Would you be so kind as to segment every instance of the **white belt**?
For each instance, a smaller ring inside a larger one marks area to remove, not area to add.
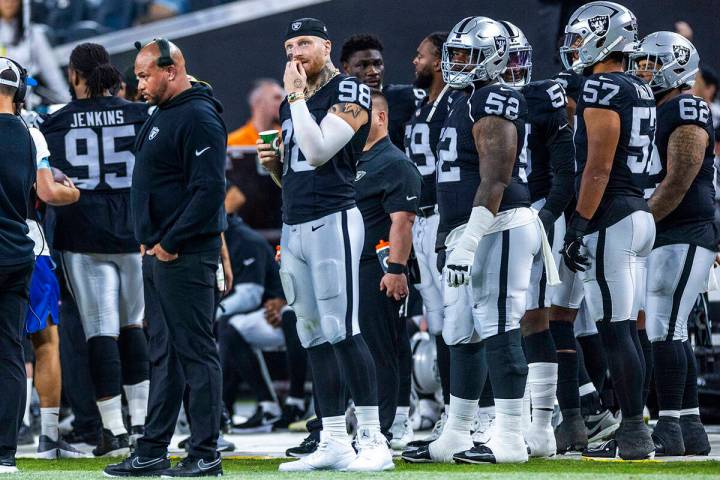
[[[524,226],[535,222],[539,225],[541,233],[541,250],[546,272],[547,285],[552,286],[561,284],[556,264],[553,257],[552,250],[542,223],[539,218],[537,212],[531,208],[523,207],[500,212],[496,215],[493,223],[486,233],[486,235]],[[445,245],[448,251],[453,250],[463,233],[466,225],[464,224],[452,230],[445,239]]]

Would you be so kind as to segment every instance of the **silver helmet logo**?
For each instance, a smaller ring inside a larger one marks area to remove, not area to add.
[[[598,15],[593,17],[588,20],[588,24],[593,33],[599,37],[605,36],[608,30],[609,22],[609,15]]]

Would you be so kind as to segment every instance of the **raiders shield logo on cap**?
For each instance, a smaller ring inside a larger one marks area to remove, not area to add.
[[[302,25],[302,22],[293,22],[291,25],[291,29],[294,31],[296,31],[300,29]]]
[[[609,22],[609,15],[598,15],[591,18],[588,21],[589,26],[595,35],[601,37],[605,36],[608,30]]]
[[[495,45],[499,56],[503,56],[505,52],[507,44],[507,40],[505,37],[495,36],[494,39]]]
[[[690,49],[684,46],[680,45],[673,45],[673,52],[675,57],[680,65],[684,65],[687,64],[690,58]]]

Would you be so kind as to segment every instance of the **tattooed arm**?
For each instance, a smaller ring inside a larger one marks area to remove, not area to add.
[[[670,136],[667,148],[667,173],[664,179],[658,186],[648,202],[650,208],[656,222],[660,221],[670,213],[679,205],[700,169],[704,158],[704,153],[709,139],[706,130],[696,125],[681,125],[674,130]]]
[[[479,167],[481,181],[474,200],[474,207],[481,206],[486,208],[494,215],[498,211],[505,189],[510,183],[516,155],[517,145],[517,132],[513,123],[506,119],[494,116],[488,116],[482,118],[475,123],[472,131],[479,157]]]
[[[355,103],[340,103],[334,105],[330,108],[329,112],[337,116],[342,119],[356,131],[369,121],[369,116],[368,111],[361,106]]]

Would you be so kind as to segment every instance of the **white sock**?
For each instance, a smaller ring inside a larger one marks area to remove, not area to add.
[[[495,398],[496,417],[495,418],[495,432],[504,433],[511,433],[522,434],[522,410],[523,398],[511,399],[501,399]]]
[[[522,410],[522,428],[523,432],[527,432],[529,430],[531,423],[531,398],[530,375],[528,374],[523,397]]]
[[[103,427],[111,431],[114,436],[127,433],[122,419],[121,400],[121,396],[118,395],[107,400],[99,401],[96,402],[101,416]]]
[[[57,441],[59,437],[58,429],[59,407],[40,408],[41,416],[41,435],[45,435],[53,441]]]
[[[470,432],[475,414],[478,408],[477,405],[478,399],[472,399],[468,400],[457,397],[451,395],[449,409],[448,407],[447,422],[444,429],[454,430],[462,432]]]
[[[31,422],[30,410],[32,397],[33,382],[33,378],[26,378],[26,402],[24,414],[23,418],[23,422],[26,426],[30,426]]]
[[[131,426],[143,426],[146,420],[149,391],[149,380],[145,380],[133,385],[124,385],[123,387],[126,395],[131,422]]]
[[[279,406],[276,402],[268,401],[263,401],[259,404],[264,413],[265,412],[272,414],[276,416],[281,416],[281,410]]]
[[[492,405],[490,406],[482,407],[478,407],[478,413],[481,414],[485,414],[491,417],[495,417],[495,407],[496,406]]]
[[[658,412],[658,417],[669,417],[679,419],[681,415],[681,411],[679,410],[662,410]]]
[[[694,408],[684,409],[680,410],[680,416],[698,415],[700,414],[699,410],[699,406]]]
[[[305,410],[305,402],[303,398],[299,398],[288,396],[285,401],[285,405],[289,405],[294,406],[302,410]]]
[[[328,417],[324,417],[320,420],[322,420],[323,432],[330,436],[341,440],[346,441],[348,437],[347,433],[347,429],[344,415],[340,416]]]
[[[358,431],[365,428],[368,429],[372,437],[374,433],[379,433],[380,431],[379,411],[377,406],[359,406],[355,405],[355,413],[357,420],[357,425]]]
[[[528,382],[532,403],[532,425],[543,428],[551,425],[552,416],[556,395],[558,372],[558,364],[546,362],[533,363],[528,365]]]
[[[596,388],[592,382],[589,382],[579,387],[579,395],[580,397],[596,392]]]
[[[410,407],[397,407],[395,416],[393,424],[394,423],[395,423],[399,424],[404,423],[407,419],[409,415]]]

